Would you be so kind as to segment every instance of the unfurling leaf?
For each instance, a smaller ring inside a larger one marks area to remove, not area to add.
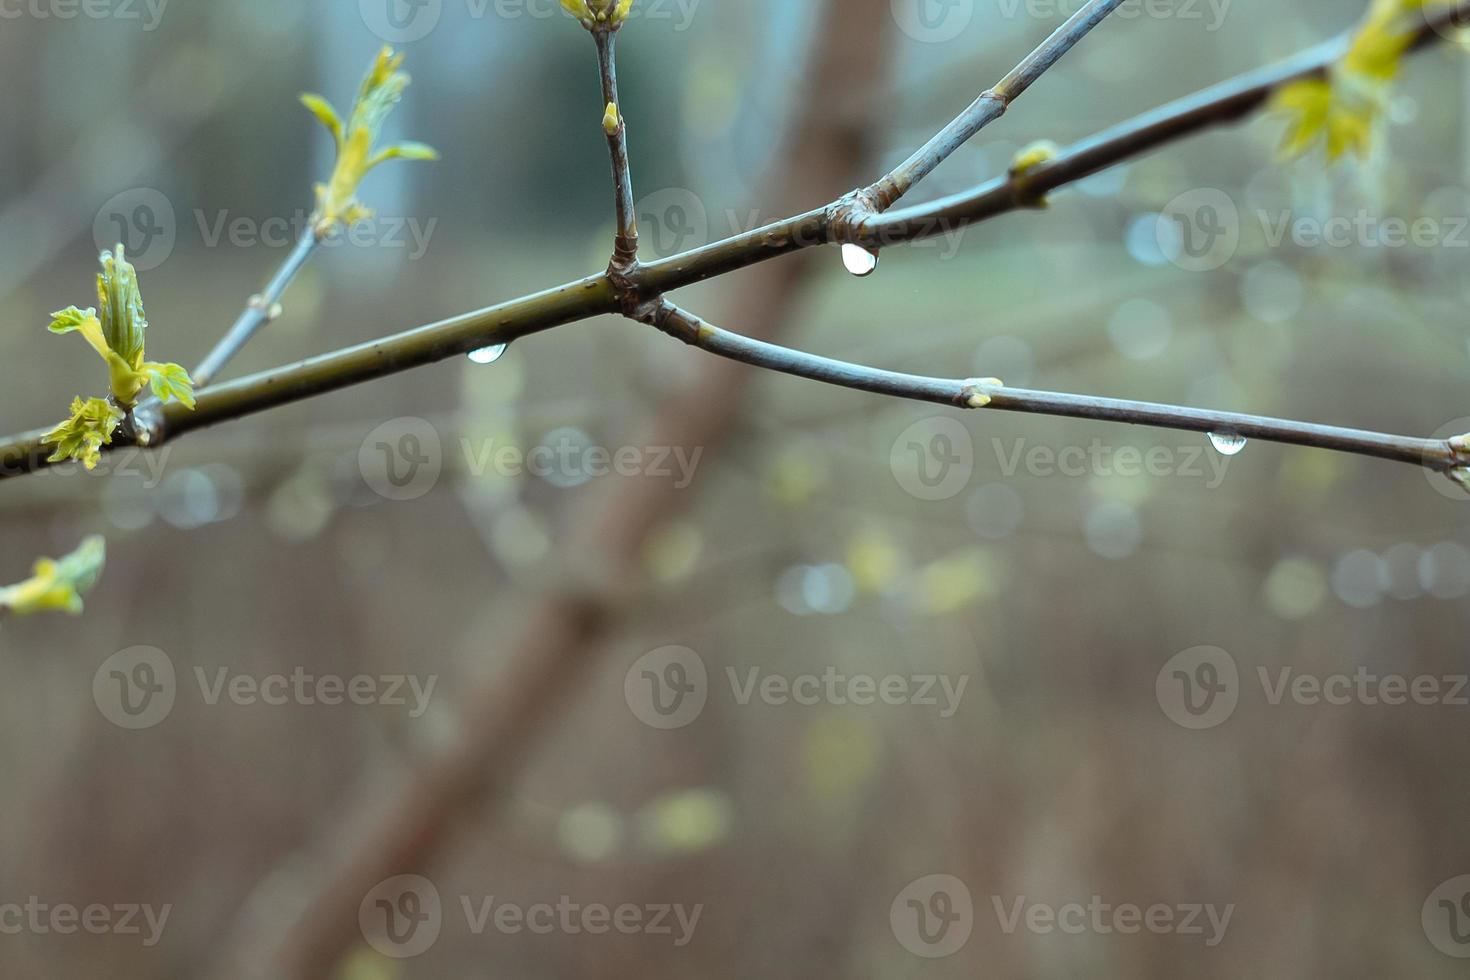
[[[1447,6],[1450,0],[1374,0],[1342,61],[1330,69],[1325,78],[1300,80],[1279,90],[1271,102],[1271,109],[1289,122],[1281,152],[1288,158],[1299,157],[1320,143],[1324,143],[1329,163],[1349,153],[1366,158],[1385,113],[1389,87],[1400,71],[1401,63],[1423,23],[1423,14],[1432,8]]]
[[[82,597],[93,588],[100,576],[105,563],[105,540],[100,536],[90,536],[73,553],[59,560],[43,558],[36,562],[30,579],[12,586],[0,588],[0,608],[19,615],[48,611],[61,611],[76,615],[83,611]]]
[[[629,18],[634,0],[561,0],[562,7],[589,30],[617,30]]]
[[[392,48],[384,46],[361,84],[350,117],[345,125],[332,105],[319,95],[303,94],[300,101],[331,131],[339,155],[328,183],[317,185],[316,232],[323,236],[371,216],[372,212],[357,200],[358,187],[369,170],[383,162],[394,159],[415,160],[438,160],[438,152],[423,143],[404,143],[386,148],[374,155],[373,146],[387,117],[412,79],[400,69],[404,55],[394,55]]]
[[[161,402],[166,403],[174,399],[192,410],[196,405],[192,380],[185,368],[175,363],[146,362],[143,366],[142,372],[147,378],[152,394]]]
[[[83,399],[78,397],[72,401],[70,418],[42,437],[43,444],[56,447],[47,461],[60,462],[70,459],[79,460],[89,471],[99,464],[101,446],[111,444],[113,434],[125,417],[124,411],[110,401],[100,398]]]
[[[118,245],[115,253],[103,252],[101,256],[102,271],[97,281],[100,310],[69,307],[53,314],[48,330],[57,334],[80,333],[108,365],[111,390],[116,411],[131,408],[144,387],[152,385],[160,400],[175,399],[193,408],[192,381],[179,365],[145,363],[146,330],[148,326],[135,268],[126,261],[124,246]],[[159,374],[166,375],[166,383],[158,380]]]

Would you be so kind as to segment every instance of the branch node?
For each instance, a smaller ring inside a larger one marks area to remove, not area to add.
[[[971,379],[965,382],[956,401],[957,407],[972,409],[980,409],[988,407],[992,402],[996,393],[994,389],[1006,387],[1000,379],[993,378]]]
[[[883,210],[874,194],[873,188],[859,188],[850,192],[835,202],[828,208],[826,226],[826,241],[831,244],[853,244],[876,251],[881,245],[867,227],[868,223]]]
[[[156,447],[164,442],[166,435],[166,427],[160,403],[154,400],[148,400],[139,404],[129,411],[123,425],[127,435],[137,446],[145,448]]]

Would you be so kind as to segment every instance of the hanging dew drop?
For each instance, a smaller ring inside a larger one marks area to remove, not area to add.
[[[468,357],[473,363],[485,365],[492,364],[499,360],[504,355],[508,348],[509,344],[498,344],[475,350],[469,353]]]
[[[1210,441],[1218,452],[1227,457],[1232,457],[1238,455],[1246,448],[1248,440],[1244,436],[1228,432],[1210,432],[1209,437]]]
[[[875,253],[856,244],[848,243],[841,246],[843,263],[848,272],[857,277],[867,277],[875,271],[879,263],[879,256]]]

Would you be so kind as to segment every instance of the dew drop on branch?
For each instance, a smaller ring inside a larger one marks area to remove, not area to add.
[[[504,355],[508,348],[509,344],[498,344],[471,351],[468,356],[471,361],[477,364],[487,365],[495,363]]]
[[[1225,432],[1212,432],[1208,434],[1210,441],[1216,450],[1224,456],[1231,457],[1238,455],[1245,449],[1248,441],[1245,437],[1235,433]]]
[[[867,277],[875,271],[879,263],[879,255],[857,244],[847,243],[842,245],[842,257],[844,265],[848,272],[857,277]]]

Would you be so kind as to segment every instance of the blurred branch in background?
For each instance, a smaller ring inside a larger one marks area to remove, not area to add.
[[[347,860],[314,889],[312,899],[265,969],[274,980],[322,980],[360,939],[357,917],[362,897],[380,881],[395,874],[420,869],[442,857],[461,819],[498,803],[524,763],[529,743],[576,690],[575,682],[613,630],[629,584],[642,578],[641,557],[648,534],[688,502],[666,485],[654,488],[631,482],[593,503],[578,523],[582,531],[564,544],[567,555],[595,555],[598,572],[590,582],[571,583],[545,598],[529,620],[507,666],[485,681],[463,704],[460,731],[452,748],[421,763],[420,775],[402,790],[385,820],[358,841]],[[867,115],[888,78],[890,36],[874,26],[887,23],[888,0],[826,0],[816,49],[806,64],[810,80],[805,103],[795,116],[769,192],[781,208],[794,208],[856,179],[871,149]],[[716,447],[728,433],[752,373],[746,367],[711,359],[687,391],[660,407],[646,445]],[[803,287],[807,262],[764,267],[744,289],[741,314],[772,335],[783,328]]]

